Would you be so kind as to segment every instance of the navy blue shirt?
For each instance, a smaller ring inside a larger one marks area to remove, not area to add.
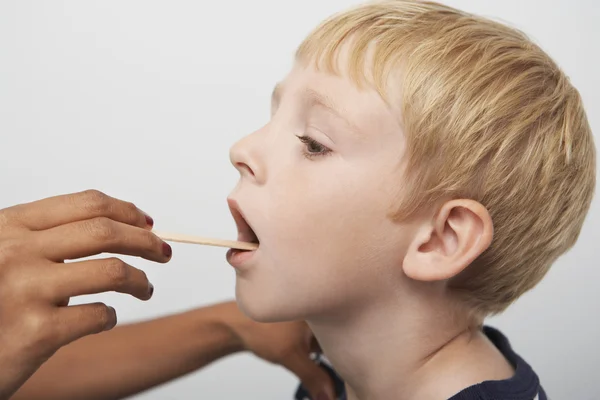
[[[485,326],[483,332],[513,366],[516,373],[509,379],[498,381],[485,381],[462,390],[447,400],[547,400],[547,397],[541,385],[537,375],[526,361],[519,356],[512,348],[508,340],[501,332],[494,328]],[[328,364],[323,361],[318,361],[322,367],[328,371],[333,378],[336,388],[337,400],[347,400],[343,381]],[[311,400],[310,395],[301,384],[295,394],[295,400]]]

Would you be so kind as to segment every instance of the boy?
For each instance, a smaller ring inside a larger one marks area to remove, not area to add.
[[[433,2],[390,0],[358,7],[324,21],[299,47],[294,68],[274,90],[270,122],[232,147],[231,160],[242,176],[228,201],[239,230],[239,239],[260,243],[253,252],[230,251],[227,258],[236,270],[236,295],[241,308],[257,321],[307,320],[331,363],[346,383],[347,399],[378,400],[401,399],[546,399],[536,373],[515,353],[500,332],[482,325],[485,317],[501,312],[541,280],[553,262],[575,243],[594,194],[595,179],[595,148],[580,96],[554,62],[521,33],[496,23]],[[318,399],[333,398],[333,393],[322,393]]]

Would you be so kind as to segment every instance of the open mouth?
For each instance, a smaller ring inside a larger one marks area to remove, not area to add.
[[[260,244],[260,242],[256,234],[245,218],[238,204],[235,200],[228,200],[230,210],[236,224],[238,232],[238,236],[237,240],[243,242],[249,243]],[[238,252],[249,251],[247,250],[241,250],[237,249],[234,251]]]

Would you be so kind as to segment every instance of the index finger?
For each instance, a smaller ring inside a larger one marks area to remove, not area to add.
[[[134,205],[133,203],[117,199],[107,195],[97,190],[86,190],[86,191],[57,196],[18,205],[2,210],[10,223],[15,223],[28,229],[36,231],[48,229],[73,222],[99,217],[106,217],[113,220],[142,228],[151,229],[154,222],[152,218]]]
[[[132,203],[114,198],[96,190],[87,190],[87,191],[57,196],[18,205],[3,210],[9,222],[17,224],[31,230],[44,230],[70,223],[100,217],[106,217],[116,221],[143,228],[152,228],[153,224],[152,218],[138,208]]]

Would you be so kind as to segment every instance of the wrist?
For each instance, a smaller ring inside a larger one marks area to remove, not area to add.
[[[0,358],[0,371],[4,371],[0,376],[0,399],[11,399],[12,397],[17,391],[40,366],[33,363],[29,364],[24,362],[15,355],[11,354],[7,356],[3,354]]]
[[[240,339],[232,327],[235,318],[227,302],[186,311],[176,316],[171,316],[168,333],[169,340],[179,343],[185,350],[188,357],[192,360],[218,359],[244,350]]]
[[[225,329],[229,337],[229,342],[232,349],[236,352],[246,351],[248,350],[245,344],[245,332],[247,331],[250,320],[244,315],[238,307],[235,301],[229,301],[215,306],[214,310],[221,329]]]

